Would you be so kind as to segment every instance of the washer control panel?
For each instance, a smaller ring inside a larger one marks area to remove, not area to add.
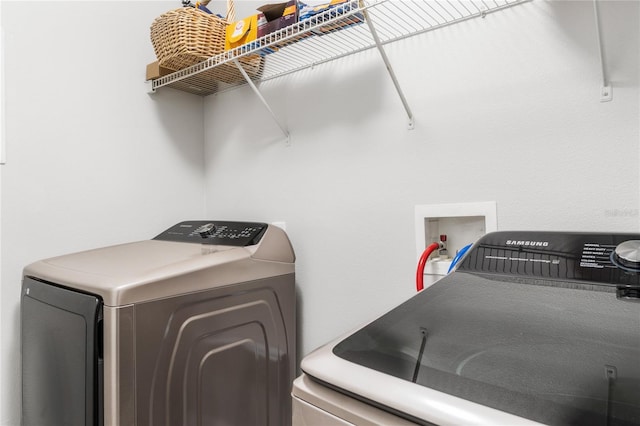
[[[611,259],[613,263],[621,268],[637,272],[640,272],[640,240],[628,240],[618,245],[612,253]]]
[[[625,287],[631,287],[640,291],[640,234],[569,233],[520,231],[522,232],[502,231],[488,234],[481,238],[467,254],[458,269],[473,272],[514,275],[543,279],[589,282]]]
[[[262,237],[268,226],[266,223],[222,221],[185,221],[175,225],[160,234],[153,239],[158,240],[204,244],[213,245],[221,245],[243,247],[257,244]]]

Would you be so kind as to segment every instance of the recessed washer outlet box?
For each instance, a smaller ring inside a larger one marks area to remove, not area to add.
[[[433,254],[425,267],[425,277],[424,282],[425,286],[430,285],[446,274],[453,258],[459,250],[469,244],[473,243],[486,233],[497,231],[497,207],[496,202],[476,202],[472,203],[433,204],[425,205],[416,205],[415,210],[415,222],[417,262],[427,246],[433,242],[438,242],[441,235],[446,235],[446,255]]]

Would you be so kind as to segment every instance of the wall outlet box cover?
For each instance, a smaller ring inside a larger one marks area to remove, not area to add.
[[[468,244],[473,243],[483,235],[487,233],[497,231],[497,207],[496,202],[485,202],[417,205],[415,211],[416,252],[418,260],[425,248],[433,242],[439,241],[440,235],[447,235],[447,247],[448,255],[452,257],[461,249]],[[434,262],[428,262],[425,268],[425,274],[442,274],[442,268],[435,268]]]

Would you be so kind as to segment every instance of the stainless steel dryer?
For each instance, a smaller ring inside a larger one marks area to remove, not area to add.
[[[22,425],[285,425],[291,422],[290,386],[295,374],[295,318],[294,253],[286,234],[280,228],[262,223],[189,221],[177,224],[151,240],[109,247],[47,259],[29,265],[24,270],[21,306],[22,378]]]
[[[640,425],[640,234],[549,233],[545,232],[497,232],[485,236],[467,253],[458,269],[394,309],[355,332],[324,346],[303,359],[301,367],[304,374],[293,383],[294,425],[448,424],[516,425],[520,424],[585,425]]]

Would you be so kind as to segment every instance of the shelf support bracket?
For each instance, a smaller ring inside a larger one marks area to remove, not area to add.
[[[362,11],[364,19],[368,26],[377,48],[381,56],[387,70],[403,105],[409,120],[408,129],[413,130],[415,125],[413,114],[395,74],[381,42],[369,14],[367,9],[363,7]]]
[[[247,83],[251,88],[270,114],[284,135],[286,139],[286,145],[289,146],[290,144],[290,135],[287,129],[273,111],[262,94],[248,75],[244,69],[239,62],[237,58],[234,58],[233,61],[236,66],[240,72],[243,76]]]
[[[597,36],[602,81],[600,97],[600,102],[607,102],[612,100],[612,89],[606,70],[606,62],[603,43],[600,23],[599,0],[593,0],[594,13],[595,17],[595,24]]]

